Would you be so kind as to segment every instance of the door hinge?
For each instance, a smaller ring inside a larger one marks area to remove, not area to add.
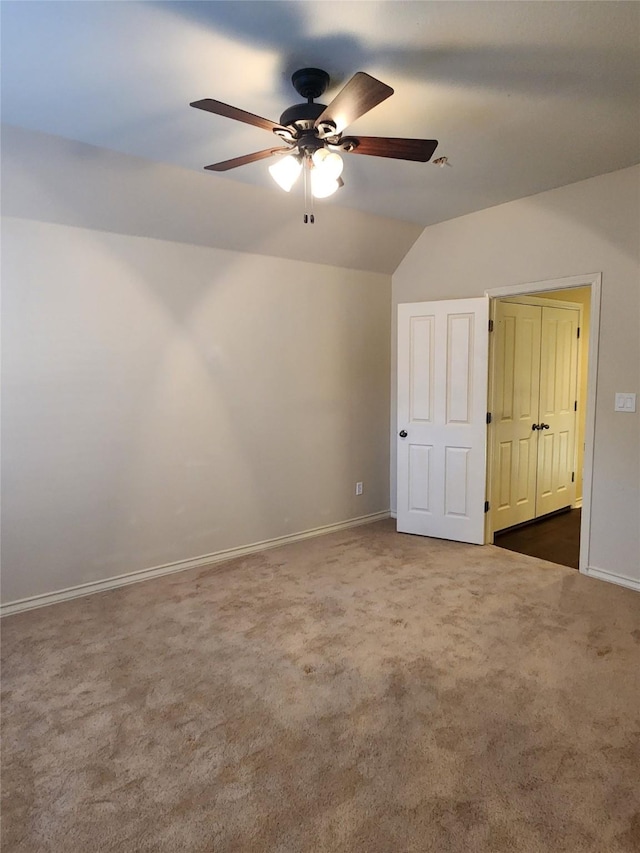
[[[485,501],[484,508],[484,512],[486,513],[488,512],[490,508],[490,504],[489,501]]]
[[[488,324],[488,330],[489,332],[493,332],[494,328],[494,323],[493,319],[489,319]]]
[[[575,472],[572,472],[571,482],[575,482]]]
[[[577,401],[578,400],[574,401],[574,411],[577,411]]]
[[[579,340],[580,336],[580,327],[577,327],[577,337]]]
[[[487,424],[491,424],[492,420],[492,414],[491,412],[487,412],[486,417],[486,422]]]

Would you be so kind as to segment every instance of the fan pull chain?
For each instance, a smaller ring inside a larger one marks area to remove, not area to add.
[[[305,156],[304,161],[303,177],[304,181],[304,203],[305,211],[303,219],[305,224],[314,224],[315,222],[313,207],[313,195],[310,186],[310,172],[312,164],[310,157]]]

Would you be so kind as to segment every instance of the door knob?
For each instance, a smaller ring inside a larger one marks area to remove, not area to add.
[[[541,423],[539,426],[539,429],[549,429],[550,427],[550,425],[545,423]]]
[[[540,427],[538,424],[534,423],[533,425],[532,423],[532,431],[535,431],[540,429]]]
[[[408,434],[404,429],[399,432],[399,436],[402,438],[406,438]]]

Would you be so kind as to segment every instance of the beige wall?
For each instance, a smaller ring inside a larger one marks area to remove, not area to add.
[[[602,272],[602,293],[596,415],[590,566],[636,583],[640,582],[640,414],[614,413],[615,391],[640,392],[640,165],[493,208],[426,228],[393,275],[393,307],[402,302],[479,296],[490,288],[561,278],[586,273]],[[395,505],[395,319],[392,349],[392,509]]]
[[[5,602],[387,510],[389,489],[388,422],[389,403],[390,277],[385,275],[10,217],[3,219],[3,492],[2,593]],[[364,496],[354,497],[355,481],[364,481]]]

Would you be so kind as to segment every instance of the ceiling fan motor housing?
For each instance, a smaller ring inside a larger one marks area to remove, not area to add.
[[[315,68],[303,68],[294,72],[291,79],[294,87],[299,94],[304,98],[313,100],[321,96],[327,88],[329,83],[330,78],[327,72],[321,69]]]
[[[326,108],[325,105],[318,103],[303,103],[291,106],[283,112],[280,118],[280,124],[286,127],[290,127],[295,124],[299,129],[310,130],[314,125],[316,119],[320,117]]]
[[[327,88],[330,79],[328,73],[321,69],[315,68],[302,68],[292,74],[292,83],[297,92],[303,97],[307,99],[307,103],[296,104],[285,110],[280,117],[280,125],[286,128],[290,128],[295,134],[313,131],[317,120],[326,110],[326,105],[312,102],[317,98],[321,96]],[[334,130],[334,126],[326,128],[319,128],[320,133],[315,135],[326,136]],[[318,144],[313,147],[323,147]]]

